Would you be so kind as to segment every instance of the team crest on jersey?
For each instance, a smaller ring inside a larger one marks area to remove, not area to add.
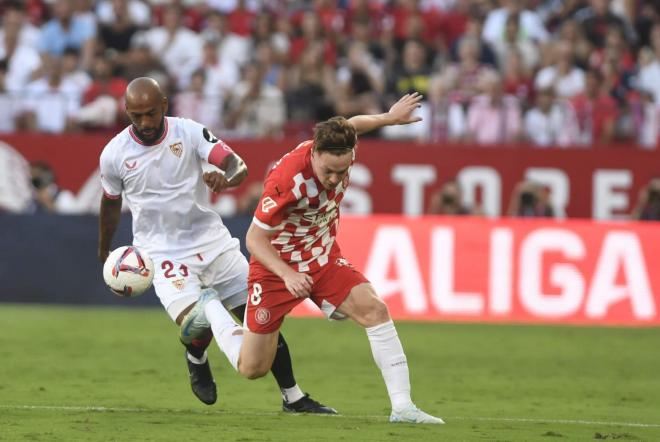
[[[255,313],[255,319],[257,323],[262,325],[267,324],[270,319],[271,315],[269,310],[265,308],[261,307],[263,308],[258,308]]]
[[[337,258],[336,263],[337,266],[343,266],[352,267],[350,263],[344,258]]]
[[[181,142],[176,142],[176,143],[169,145],[170,149],[174,155],[180,158],[182,154],[183,148],[183,146]]]
[[[178,290],[181,291],[185,286],[185,280],[184,278],[180,278],[180,279],[173,280],[171,281],[173,286]]]
[[[262,200],[261,206],[262,212],[267,213],[269,212],[269,210],[277,206],[277,203],[272,199],[273,198],[267,197]]]
[[[125,161],[124,164],[127,170],[132,170],[136,168],[137,166],[137,160],[136,160],[132,162],[134,163],[130,163],[129,161]]]

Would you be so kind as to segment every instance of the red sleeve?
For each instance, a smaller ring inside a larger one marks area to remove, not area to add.
[[[287,216],[291,207],[296,204],[297,200],[296,196],[292,193],[291,183],[285,186],[280,178],[280,174],[272,174],[264,184],[264,190],[261,197],[254,214],[253,222],[260,227],[267,230],[274,230]]]

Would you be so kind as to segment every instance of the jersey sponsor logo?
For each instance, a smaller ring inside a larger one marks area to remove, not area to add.
[[[267,197],[262,200],[261,206],[262,212],[267,213],[269,212],[269,210],[277,206],[277,204],[271,197]]]
[[[177,290],[182,291],[185,286],[185,282],[186,282],[184,278],[180,278],[182,279],[171,280],[172,284]]]
[[[336,263],[337,266],[343,266],[352,267],[350,263],[344,258],[337,258]]]
[[[182,142],[177,142],[175,143],[170,145],[169,147],[173,154],[179,158],[180,158],[182,154],[183,148]]]
[[[265,308],[261,307],[256,310],[255,315],[255,319],[258,324],[263,325],[268,323],[270,319],[271,315],[269,310]]]
[[[134,163],[130,163],[129,161],[125,161],[124,164],[127,170],[134,170],[137,166],[137,160],[136,160],[132,162]]]
[[[203,131],[202,131],[204,139],[210,143],[216,143],[220,140],[208,129],[203,127]]]

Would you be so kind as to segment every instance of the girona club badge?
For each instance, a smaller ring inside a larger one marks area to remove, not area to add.
[[[261,307],[256,310],[255,315],[255,319],[257,323],[263,325],[267,323],[270,319],[271,315],[269,310],[265,308]]]
[[[173,154],[179,158],[181,157],[183,149],[183,146],[181,142],[177,142],[175,143],[170,145],[169,147]]]

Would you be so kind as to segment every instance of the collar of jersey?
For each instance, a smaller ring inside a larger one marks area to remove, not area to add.
[[[133,125],[129,126],[129,132],[134,141],[135,141],[141,145],[146,146],[154,146],[158,145],[163,142],[163,141],[167,135],[168,131],[168,121],[167,116],[164,120],[164,128],[163,133],[159,139],[158,139],[153,143],[149,144],[145,143],[135,134],[133,130]]]

